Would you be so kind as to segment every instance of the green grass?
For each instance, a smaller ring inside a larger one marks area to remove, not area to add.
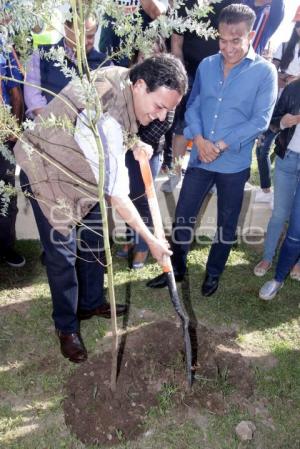
[[[237,334],[235,341],[245,353],[251,352],[251,356],[257,359],[256,378],[257,383],[254,396],[248,400],[254,404],[260,399],[264,401],[271,427],[264,417],[251,415],[248,411],[233,407],[222,416],[214,415],[199,407],[199,420],[189,417],[187,407],[180,413],[171,400],[176,392],[176,386],[166,384],[159,395],[159,408],[150,412],[146,425],[147,433],[140,441],[125,443],[121,434],[118,449],[237,449],[239,444],[234,431],[236,425],[243,419],[251,419],[257,427],[254,440],[243,447],[270,449],[300,449],[300,352],[300,331],[299,311],[300,283],[288,280],[276,299],[267,304],[258,299],[258,291],[265,279],[259,279],[252,275],[252,269],[259,256],[250,246],[240,245],[232,252],[217,293],[210,299],[203,298],[200,292],[209,246],[204,244],[194,246],[189,256],[188,277],[178,289],[189,312],[205,325],[215,329],[234,329]],[[77,368],[61,357],[52,324],[50,295],[44,270],[39,261],[39,245],[35,242],[19,242],[20,250],[26,255],[27,263],[24,269],[16,270],[0,265],[1,288],[0,293],[0,449],[95,449],[79,442],[70,433],[64,422],[61,402],[65,394],[63,387],[68,377]],[[150,261],[143,270],[136,272],[129,271],[124,261],[116,260],[115,269],[115,284],[117,301],[130,303],[131,308],[129,326],[138,326],[145,321],[141,312],[151,311],[153,319],[175,316],[167,290],[154,291],[145,288],[145,281],[159,273],[159,267]],[[103,337],[109,329],[109,322],[102,320],[91,320],[83,323],[82,329],[83,337],[91,354],[102,350]],[[224,370],[216,379],[214,387],[225,395],[232,393]],[[266,357],[272,357],[278,362],[271,368],[267,369],[259,363]]]

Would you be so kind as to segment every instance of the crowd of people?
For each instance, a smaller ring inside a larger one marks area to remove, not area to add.
[[[261,288],[259,295],[264,300],[273,300],[289,273],[293,279],[300,280],[300,52],[300,5],[296,12],[292,37],[274,53],[272,62],[268,61],[268,43],[284,17],[284,0],[245,0],[240,3],[222,0],[206,18],[218,30],[218,38],[204,39],[191,32],[174,33],[167,42],[158,35],[149,58],[138,52],[131,61],[123,57],[118,59],[118,47],[123,44],[115,33],[113,18],[108,16],[101,33],[98,52],[95,40],[97,22],[94,16],[87,16],[85,23],[85,41],[88,67],[95,72],[95,88],[102,105],[102,114],[97,124],[105,154],[105,192],[107,203],[118,212],[127,224],[126,242],[115,256],[126,258],[132,255],[132,269],[143,268],[149,251],[161,266],[165,256],[171,255],[176,281],[181,283],[186,273],[188,252],[194,237],[194,226],[203,201],[215,185],[217,195],[217,231],[209,252],[201,294],[207,298],[216,292],[236,237],[237,225],[243,201],[245,183],[249,179],[253,148],[257,145],[256,149],[263,193],[268,194],[271,188],[269,151],[275,138],[274,207],[267,231],[263,258],[254,269],[255,276],[264,276],[270,268],[286,223],[288,227],[280,251],[275,277]],[[53,318],[63,356],[76,364],[87,360],[87,352],[80,333],[80,321],[95,316],[110,318],[111,311],[104,292],[105,259],[99,203],[96,199],[99,179],[96,142],[88,120],[89,112],[76,83],[72,82],[52,59],[41,56],[51,50],[64,49],[66,68],[78,72],[73,21],[66,20],[64,36],[58,43],[40,46],[32,55],[26,68],[24,91],[26,117],[34,120],[35,127],[26,130],[16,145],[14,136],[6,138],[8,151],[13,152],[21,168],[20,181],[22,188],[29,196],[39,233],[53,304]],[[184,177],[181,169],[161,187],[166,192],[171,191],[178,182],[182,182],[174,219],[171,245],[155,237],[151,231],[152,222],[139,167],[139,160],[145,153],[149,159],[153,177],[157,176],[164,162],[169,165],[185,154],[188,143],[192,143],[190,159]],[[16,53],[1,54],[1,75],[11,77],[13,81],[1,80],[1,100],[10,106],[20,122],[23,117],[23,98],[18,80],[24,79]],[[13,198],[6,216],[0,216],[0,256],[3,261],[14,267],[22,267],[26,259],[14,250],[15,234],[16,202]],[[168,13],[168,2],[158,0],[122,1],[125,14],[135,14],[138,8],[142,13],[144,28],[160,15]],[[0,154],[0,180],[14,186],[14,164]],[[72,135],[63,128],[43,127],[45,120],[53,116],[60,120],[67,118],[75,127]],[[161,288],[167,285],[165,275],[161,274],[147,283],[149,288]],[[183,20],[197,1],[189,0],[177,13]],[[138,136],[131,148],[126,148],[125,135]],[[117,316],[126,313],[126,305],[116,304]],[[30,146],[39,150],[29,153]],[[107,58],[113,51],[113,59]]]

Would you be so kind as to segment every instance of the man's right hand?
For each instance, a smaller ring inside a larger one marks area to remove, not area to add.
[[[143,159],[146,154],[147,159],[150,160],[153,154],[153,147],[150,145],[142,141],[140,141],[136,143],[132,149],[135,160],[139,161],[139,160]]]
[[[201,135],[199,135],[194,138],[194,144],[196,145],[198,152],[198,158],[203,162],[208,163],[214,161],[220,154],[220,149],[217,148],[213,143],[208,140],[204,139]]]
[[[147,242],[152,255],[157,261],[161,267],[165,266],[166,264],[166,258],[171,256],[172,255],[172,251],[170,251],[168,242],[160,240],[154,237],[149,243],[149,241]]]

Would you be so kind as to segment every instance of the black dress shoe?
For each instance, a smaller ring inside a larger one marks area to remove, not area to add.
[[[84,345],[83,341],[79,332],[75,333],[67,334],[62,333],[61,331],[57,330],[56,332],[59,338],[60,342],[60,346],[62,355],[66,358],[75,363],[81,363],[87,360],[88,354],[87,356],[87,351]]]
[[[207,273],[206,274],[205,279],[202,285],[202,295],[207,297],[213,295],[214,293],[218,288],[219,280],[219,276],[214,276]]]
[[[107,301],[104,304],[96,308],[91,310],[87,310],[79,309],[77,315],[79,320],[84,320],[89,319],[94,316],[97,316],[105,318],[111,318],[111,310],[110,305]],[[128,306],[123,304],[116,304],[116,315],[119,316],[123,315],[127,312],[128,308]]]
[[[146,283],[146,286],[152,288],[162,288],[167,287],[167,278],[164,272],[162,274],[152,279]],[[185,275],[175,274],[175,278],[176,282],[180,282],[183,280],[184,276]]]

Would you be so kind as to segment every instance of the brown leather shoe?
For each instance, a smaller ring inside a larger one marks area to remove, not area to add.
[[[111,311],[110,304],[107,302],[102,305],[96,308],[91,310],[87,310],[79,309],[77,315],[79,320],[84,320],[89,319],[93,316],[97,316],[105,318],[111,318]],[[128,308],[127,305],[121,304],[116,304],[116,312],[117,316],[119,316],[123,315],[127,312]]]
[[[88,355],[82,339],[80,334],[78,331],[77,333],[65,334],[58,330],[55,330],[58,336],[60,341],[60,346],[62,355],[66,358],[75,363],[81,363],[87,360]]]

